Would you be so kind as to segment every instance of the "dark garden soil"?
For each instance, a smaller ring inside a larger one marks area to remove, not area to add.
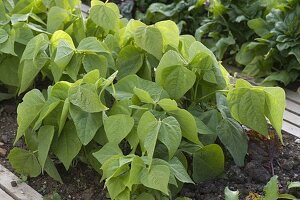
[[[227,185],[231,190],[240,190],[240,199],[244,199],[251,192],[262,194],[264,186],[272,176],[272,168],[270,164],[273,157],[273,167],[274,174],[279,176],[281,192],[288,192],[287,187],[287,181],[300,181],[300,140],[291,135],[284,134],[284,139],[285,147],[280,146],[275,140],[267,141],[258,139],[253,133],[249,134],[250,141],[248,154],[245,167],[236,167],[233,162],[227,154],[227,158],[225,174],[221,178],[213,181],[209,181],[195,185],[187,185],[182,189],[181,196],[185,196],[199,200],[218,200],[224,199],[224,189]],[[99,183],[100,179],[100,175],[95,172],[84,164],[78,163],[67,173],[60,164],[58,168],[61,174],[64,184],[57,183],[46,175],[40,176],[36,178],[30,178],[27,183],[43,195],[49,195],[57,192],[63,199],[90,200],[98,200],[105,199],[106,193],[103,188],[103,184]],[[17,127],[16,120],[16,104],[9,102],[1,102],[0,107],[0,163],[13,172],[13,170],[6,158],[14,140]],[[289,192],[300,198],[300,190],[294,190]],[[17,146],[23,146],[20,142]]]

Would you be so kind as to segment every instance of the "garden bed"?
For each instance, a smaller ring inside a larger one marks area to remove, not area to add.
[[[213,181],[208,181],[195,185],[185,185],[181,192],[181,196],[185,196],[194,199],[216,199],[224,199],[224,189],[227,185],[231,190],[240,190],[240,199],[244,199],[251,192],[262,194],[264,185],[268,182],[272,175],[272,170],[270,166],[270,161],[273,155],[274,161],[274,174],[279,176],[280,190],[283,193],[288,192],[286,187],[288,181],[298,181],[300,178],[300,140],[293,136],[288,134],[283,135],[285,146],[283,149],[275,140],[267,141],[262,141],[250,134],[250,139],[248,155],[246,159],[246,166],[242,168],[236,166],[227,153],[226,157],[225,172],[221,178]],[[84,164],[75,162],[69,172],[65,171],[62,165],[58,165],[58,169],[65,184],[60,184],[55,181],[46,175],[28,179],[28,184],[43,195],[49,195],[57,192],[64,199],[87,199],[106,199],[106,190],[103,189],[103,185],[99,182],[101,177],[93,170],[89,168]],[[6,157],[10,149],[12,149],[12,144],[14,140],[17,127],[16,118],[16,105],[10,101],[1,104],[0,121],[0,129],[1,151],[7,151],[6,155],[0,155],[0,163],[12,171],[13,171]],[[300,199],[300,190],[288,191]],[[18,146],[22,146],[22,143],[18,143]]]

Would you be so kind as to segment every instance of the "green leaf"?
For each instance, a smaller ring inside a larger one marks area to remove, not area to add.
[[[139,27],[145,27],[146,25],[142,22],[139,20],[137,20],[131,19],[128,23],[125,28],[124,33],[120,39],[121,39],[121,44],[126,44],[129,40],[133,39],[136,31]]]
[[[77,48],[77,49],[79,52],[90,53],[107,53],[107,51],[103,44],[95,37],[89,37],[85,38],[81,41],[80,42]]]
[[[54,126],[45,125],[40,128],[38,134],[38,159],[41,166],[42,170],[43,171],[47,157],[49,152],[53,137],[54,137]]]
[[[58,172],[52,160],[48,157],[46,160],[45,164],[44,169],[50,177],[51,177],[55,180],[61,183],[61,184],[63,183],[61,177]]]
[[[278,199],[279,195],[278,178],[278,176],[273,176],[264,188],[265,195],[264,200],[273,200]]]
[[[262,37],[270,32],[270,31],[266,22],[266,21],[261,18],[255,18],[257,19],[252,19],[247,22],[248,26],[255,31],[256,34]]]
[[[5,85],[9,85],[19,87],[19,79],[18,75],[19,63],[20,61],[18,57],[12,56],[6,56],[2,58],[2,56],[1,55],[0,62],[1,62],[0,67],[0,82],[4,83]]]
[[[33,129],[36,129],[39,125],[40,127],[41,122],[54,110],[57,108],[60,103],[60,100],[59,100],[55,98],[49,98],[45,103],[41,111],[40,112],[39,118],[36,121],[33,127]]]
[[[295,188],[300,188],[300,182],[296,181],[294,182],[290,182],[288,185],[288,189]]]
[[[229,91],[227,98],[229,108],[234,119],[243,124],[253,129],[266,137],[268,135],[268,131],[267,122],[264,113],[266,102],[266,96],[264,91],[260,88],[251,87],[247,87],[241,86],[243,87],[238,87]],[[242,81],[238,80],[237,84]]]
[[[114,11],[114,10],[107,6],[103,5],[96,5],[92,7],[90,11],[90,16],[89,16],[91,19],[96,25],[101,27],[107,33],[110,31],[116,32],[118,30],[119,24],[119,17]]]
[[[211,144],[204,147],[199,150],[195,153],[193,155],[193,177],[194,181],[198,183],[199,182],[213,179],[222,174],[224,170],[224,155],[222,150],[221,147],[215,144]]]
[[[135,87],[133,90],[135,95],[137,95],[137,96],[140,100],[142,102],[152,104],[156,103],[154,101],[148,92],[146,91]]]
[[[175,22],[174,22],[170,20],[166,20],[164,21],[156,22],[155,27],[158,28],[162,35],[163,39],[164,51],[170,46],[171,47],[177,49],[179,44],[179,30]]]
[[[178,109],[178,106],[176,101],[175,100],[167,99],[161,99],[157,104],[164,110],[168,112],[169,111],[173,111]]]
[[[155,79],[157,83],[163,87],[169,94],[171,98],[173,98],[177,100],[181,98],[189,89],[191,89],[195,82],[196,78],[195,74],[184,66],[180,56],[177,52],[173,51],[168,51],[162,58],[158,66],[156,71],[156,75]]]
[[[36,76],[44,66],[47,62],[49,58],[46,52],[48,48],[49,44],[49,40],[47,35],[45,34],[39,34],[28,42],[24,51],[21,58],[20,62],[21,62],[19,70],[19,75],[20,85],[19,94],[25,91],[30,85],[33,81]]]
[[[8,157],[10,163],[17,173],[19,173],[25,176],[33,177],[37,177],[41,172],[41,168],[36,157],[33,153],[20,148],[15,147],[15,148],[12,149],[9,154]]]
[[[112,89],[113,88],[109,88],[110,93],[116,97],[114,98],[120,99],[124,99],[124,98],[128,99],[133,97],[131,96],[135,95],[133,90],[135,87],[146,91],[150,94],[151,98],[156,102],[157,102],[161,99],[169,97],[168,93],[160,86],[154,82],[142,79],[136,75],[129,75],[118,81],[115,85],[115,95],[114,93]]]
[[[102,77],[106,77],[108,65],[107,59],[104,56],[100,55],[92,54],[88,54],[84,56],[82,61],[83,65],[84,68],[86,72],[88,72],[92,71],[96,69],[99,70],[100,73]]]
[[[8,40],[9,36],[8,34],[4,29],[0,28],[0,44],[6,42]]]
[[[149,26],[147,27],[139,27],[136,31],[134,36],[134,40],[137,46],[141,48],[150,54],[154,56],[158,59],[161,59],[163,51],[163,37],[161,33],[158,28],[157,28]]]
[[[140,145],[142,152],[143,152],[147,151],[148,155],[148,157],[151,159],[153,157],[154,151],[158,136],[160,125],[156,118],[155,117],[150,111],[146,111],[142,116],[140,119],[137,129],[137,133],[140,141]]]
[[[18,108],[17,109],[17,114],[18,112],[17,119],[18,126],[17,135],[15,141],[15,142],[19,140],[21,136],[23,136],[25,132],[30,126],[37,117],[44,106],[45,100],[42,94],[39,90],[35,89],[27,93],[23,98],[23,102],[19,104]]]
[[[177,179],[183,183],[194,183],[187,172],[187,171],[181,162],[177,157],[173,157],[169,162],[170,169],[172,174],[174,174]]]
[[[234,120],[230,118],[226,118],[221,121],[217,128],[218,137],[225,146],[227,148],[234,159],[235,163],[239,166],[243,166],[244,164],[244,160],[248,150],[248,140],[246,134],[240,124],[239,124]]]
[[[68,171],[72,161],[80,151],[82,145],[74,130],[76,129],[74,123],[71,121],[67,121],[67,122],[64,127],[60,136],[57,140],[53,142],[52,150],[54,153],[63,164]]]
[[[169,154],[169,159],[171,159],[173,157],[177,150],[180,144],[181,140],[181,132],[180,125],[176,119],[173,117],[171,116],[166,118],[161,121],[161,125],[159,130],[158,139],[159,140],[167,147]]]
[[[198,136],[197,127],[196,122],[193,116],[187,111],[183,109],[178,109],[176,110],[171,111],[167,112],[172,116],[175,117],[178,122],[179,122],[182,133],[182,136],[194,143],[199,144],[200,144],[200,142]]]
[[[239,200],[239,191],[231,191],[227,186],[225,189],[225,200]]]
[[[164,165],[152,165],[150,170],[149,170],[145,168],[141,173],[141,177],[140,179],[142,184],[147,187],[153,189],[158,190],[162,192],[167,195],[168,195],[168,187],[170,172],[169,167]]]
[[[67,41],[61,40],[58,45],[54,59],[54,63],[56,63],[51,66],[51,70],[53,74],[55,82],[58,82],[60,79],[62,75],[65,68],[71,60],[73,55],[74,55],[74,49],[69,45]]]
[[[265,114],[266,116],[270,121],[272,125],[276,131],[282,143],[283,141],[281,132],[283,119],[283,115],[285,108],[285,93],[283,89],[278,87],[267,87],[265,88],[264,88],[266,100],[265,105]]]
[[[93,153],[93,155],[102,165],[108,160],[112,157],[116,155],[123,155],[123,154],[117,143],[107,143],[98,151]]]
[[[141,50],[137,48],[132,45],[128,45],[121,49],[121,50],[118,55],[117,59],[118,67],[118,78],[120,79],[126,76],[126,75],[135,74],[139,71],[143,64],[144,56],[144,55]]]
[[[55,31],[52,35],[50,40],[51,44],[51,52],[54,53],[54,51],[58,48],[59,44],[61,41],[65,41],[67,44],[71,49],[75,49],[75,47],[72,39],[70,35],[67,33],[61,30],[59,30]]]
[[[69,91],[69,99],[72,104],[77,106],[81,108],[83,111],[92,113],[96,112],[100,112],[109,109],[104,105],[102,103],[98,95],[95,87],[94,84],[85,84],[81,85],[76,85],[71,87]]]
[[[145,167],[144,161],[140,157],[136,156],[132,159],[131,166],[131,168],[129,174],[129,179],[127,183],[125,185],[131,190],[132,190],[132,186],[135,185],[141,184],[140,180],[140,176],[142,171]]]
[[[223,89],[226,87],[226,82],[221,71],[219,64],[214,55],[210,50],[201,43],[197,41],[193,43],[192,43],[189,49],[189,57],[190,63],[195,64],[197,65],[192,67],[196,68],[194,67],[199,68],[203,70],[203,79],[207,82],[212,83],[218,86],[218,88]],[[211,65],[211,60],[213,63],[213,65]]]
[[[129,107],[131,104],[132,103],[131,100],[125,99],[123,99],[119,101],[115,101],[112,107],[109,112],[109,115],[123,114],[127,115],[131,115],[132,113],[132,109]]]
[[[116,114],[118,115],[113,115],[104,120],[104,128],[109,142],[120,143],[130,132],[133,127],[134,123],[134,119],[128,115],[120,114]]]
[[[87,145],[94,137],[99,128],[102,126],[102,114],[101,112],[97,113],[90,113],[82,111],[79,107],[71,105],[70,108],[70,113],[71,117],[74,122],[76,129],[77,135],[83,145]]]
[[[50,94],[52,97],[56,97],[62,100],[64,100],[68,98],[68,92],[70,88],[72,85],[71,83],[64,81],[59,81],[61,82],[56,83],[52,88],[50,92]]]
[[[63,30],[64,28],[64,24],[70,20],[71,19],[71,15],[70,15],[69,11],[66,10],[56,6],[52,7],[51,7],[49,11],[47,13],[47,31],[51,33],[53,33],[57,30]]]
[[[69,113],[70,103],[69,99],[67,97],[66,100],[64,102],[60,117],[59,123],[59,127],[58,134],[59,136],[65,124]]]

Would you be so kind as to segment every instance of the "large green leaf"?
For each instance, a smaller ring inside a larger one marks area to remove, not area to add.
[[[93,156],[102,164],[103,164],[113,156],[118,155],[123,155],[123,154],[117,143],[107,143],[98,151],[93,153]]]
[[[102,103],[98,95],[94,84],[83,84],[81,85],[76,85],[71,87],[69,91],[69,99],[72,104],[77,106],[81,108],[83,111],[92,113],[96,112],[100,112],[109,109],[104,105]]]
[[[68,121],[65,125],[60,136],[57,140],[58,141],[54,141],[52,146],[52,150],[54,153],[59,159],[63,164],[68,171],[72,161],[80,151],[82,145],[75,131],[74,130],[76,129],[74,124],[72,121]]]
[[[0,59],[0,82],[1,82],[7,85],[16,86],[18,87],[19,85],[19,81],[18,72],[20,59],[18,57],[14,56],[1,56]]]
[[[109,31],[113,31],[116,32],[119,26],[119,16],[115,13],[113,9],[107,6],[103,5],[96,5],[92,7],[90,11],[90,17],[94,23],[98,26],[100,26],[107,34]]]
[[[195,74],[191,71],[185,67],[183,66],[183,62],[180,56],[177,52],[173,51],[168,51],[162,58],[158,67],[157,66],[156,75],[156,82],[160,85],[169,93],[170,97],[176,99],[176,100],[181,98],[189,89],[191,89],[195,82],[196,78]]]
[[[218,88],[223,89],[226,87],[226,82],[222,74],[221,69],[219,66],[219,64],[214,55],[210,50],[201,43],[197,41],[193,43],[192,43],[189,49],[189,61],[192,63],[194,68],[198,68],[203,70],[203,80],[207,82],[212,83],[218,86]]]
[[[102,126],[102,113],[98,112],[99,113],[91,113],[85,112],[78,107],[76,106],[71,105],[70,108],[70,113],[71,117],[74,122],[76,129],[77,135],[83,145],[87,145],[94,137],[99,128]]]
[[[27,93],[23,98],[23,102],[19,104],[18,108],[17,109],[17,114],[18,112],[17,119],[18,126],[17,135],[15,141],[15,142],[19,140],[21,136],[22,136],[32,123],[37,117],[44,106],[45,100],[42,94],[39,90],[35,89]]]
[[[107,59],[104,56],[100,55],[92,54],[88,54],[84,56],[82,61],[83,65],[84,68],[86,72],[88,72],[92,71],[96,69],[98,69],[102,77],[106,77],[108,65]]]
[[[248,142],[246,134],[240,124],[239,124],[234,120],[230,118],[224,118],[220,123],[217,128],[218,137],[225,146],[227,148],[234,159],[235,163],[239,166],[243,166],[244,164],[244,160],[248,150]]]
[[[187,172],[187,170],[181,162],[177,157],[173,157],[169,162],[170,169],[171,171],[178,180],[184,183],[194,183]]]
[[[179,44],[179,31],[178,27],[175,22],[174,22],[170,20],[166,20],[164,21],[156,22],[155,27],[158,28],[162,35],[163,39],[164,51],[170,46],[171,47],[177,49]]]
[[[77,48],[77,49],[79,52],[90,53],[107,53],[107,51],[103,44],[95,37],[89,37],[85,38],[81,41],[80,42]]]
[[[241,85],[241,87],[237,87],[229,91],[227,98],[228,104],[232,115],[234,119],[243,124],[253,129],[263,135],[268,136],[268,131],[267,122],[264,113],[265,113],[266,97],[265,92],[260,88],[250,87],[246,87],[240,82],[244,82],[240,80],[236,83]]]
[[[118,67],[118,78],[120,79],[130,74],[135,74],[139,71],[143,64],[144,55],[141,50],[137,48],[132,45],[128,45],[121,49],[121,50],[118,55],[117,59]]]
[[[120,143],[130,132],[133,127],[134,123],[134,119],[128,115],[120,114],[116,114],[118,115],[113,115],[104,120],[104,128],[109,142],[118,143]]]
[[[136,31],[134,36],[134,40],[137,46],[141,48],[150,54],[154,56],[158,59],[161,59],[163,51],[163,37],[159,29],[154,27],[149,26],[147,27],[139,27]]]
[[[158,127],[158,122],[154,115],[149,111],[146,111],[142,116],[140,119],[137,129],[137,132],[140,143],[140,145],[142,152],[144,152],[148,149],[145,148],[145,140],[148,134],[156,135],[158,134],[158,130],[157,125]],[[155,141],[156,143],[156,140]]]
[[[274,128],[282,142],[282,136],[281,132],[283,119],[283,115],[285,108],[285,93],[283,89],[278,87],[268,87],[264,88],[266,100],[265,107],[265,114],[268,119],[269,119],[271,123]]]
[[[47,62],[49,59],[46,51],[48,48],[49,44],[49,40],[47,35],[45,34],[39,34],[28,42],[24,51],[21,58],[19,72],[20,88],[19,93],[21,93],[25,91],[32,83],[34,79]]]
[[[36,157],[33,153],[20,148],[14,147],[10,152],[8,156],[9,161],[12,166],[15,170],[16,172],[26,176],[35,177],[41,174],[41,168]]]
[[[224,155],[221,147],[215,144],[211,144],[211,145],[206,146],[197,151],[193,156],[193,177],[194,181],[198,183],[199,182],[208,180],[213,179],[222,174],[224,170]]]
[[[142,184],[147,187],[150,188],[161,191],[162,192],[167,195],[168,195],[168,187],[170,172],[169,167],[165,165],[152,165],[150,170],[146,169],[144,169],[141,173],[141,177],[140,179]]]
[[[45,125],[47,126],[43,126],[39,129],[38,136],[38,159],[43,171],[47,159],[50,148],[54,134],[54,126],[53,126]]]
[[[141,102],[148,103],[148,104],[152,104],[156,103],[154,101],[148,92],[144,90],[138,88],[134,88],[133,90],[135,95],[139,98]]]
[[[171,159],[173,157],[177,150],[180,144],[181,140],[181,132],[180,125],[176,119],[173,117],[171,116],[166,118],[161,121],[161,125],[159,131],[158,140],[159,140],[167,147],[169,154],[169,159]]]
[[[148,92],[153,100],[156,102],[160,100],[160,99],[167,98],[169,97],[168,93],[160,86],[154,82],[142,79],[136,75],[129,75],[118,81],[115,85],[115,94],[112,89],[113,88],[109,88],[110,93],[114,95],[116,94],[115,98],[119,99],[128,98],[126,99],[131,98],[134,94],[134,88],[138,88]]]
[[[51,67],[51,70],[53,74],[55,82],[58,82],[60,79],[62,75],[65,68],[71,60],[73,55],[74,55],[74,49],[69,45],[67,41],[63,40],[61,40],[58,45],[54,59],[54,62]]]
[[[55,6],[53,8],[52,6],[48,12],[47,23],[47,31],[51,33],[53,33],[57,30],[63,30],[64,28],[64,24],[71,19],[71,15],[70,15],[69,11],[65,10],[65,9]]]
[[[75,47],[72,39],[70,35],[67,33],[61,30],[58,30],[56,31],[52,34],[50,41],[51,43],[51,53],[55,53],[53,52],[58,48],[59,44],[62,40],[66,42],[70,48],[75,49]]]
[[[175,117],[178,122],[179,122],[182,133],[182,136],[194,143],[199,144],[200,144],[199,137],[198,139],[198,134],[196,122],[193,116],[187,111],[183,109],[178,109],[176,110],[171,111],[167,112],[172,116]]]

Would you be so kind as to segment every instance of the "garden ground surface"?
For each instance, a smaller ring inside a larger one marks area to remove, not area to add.
[[[230,158],[228,153],[225,151],[226,160],[224,176],[214,181],[209,181],[195,185],[185,185],[181,192],[181,196],[186,196],[193,199],[206,200],[214,199],[215,200],[224,199],[224,189],[227,185],[231,190],[240,190],[240,199],[244,199],[251,192],[262,194],[264,186],[272,176],[272,168],[270,164],[273,157],[274,174],[279,176],[280,188],[281,193],[288,192],[286,186],[288,181],[300,181],[300,139],[288,134],[284,134],[284,139],[285,147],[282,147],[279,143],[274,140],[268,141],[260,140],[252,134],[248,133],[250,139],[248,155],[246,159],[245,167],[237,167]],[[36,178],[30,178],[27,183],[44,196],[57,192],[64,199],[88,200],[93,199],[105,199],[106,194],[103,188],[103,184],[99,183],[101,177],[95,172],[84,164],[80,163],[75,163],[68,173],[65,171],[62,165],[58,164],[58,170],[60,171],[64,184],[59,184],[46,175],[40,176]],[[12,149],[12,144],[14,140],[17,127],[16,118],[16,105],[11,101],[1,103],[0,108],[0,163],[10,170],[13,171],[6,157],[10,149]],[[289,191],[300,199],[300,190]],[[22,141],[16,145],[23,146]]]

